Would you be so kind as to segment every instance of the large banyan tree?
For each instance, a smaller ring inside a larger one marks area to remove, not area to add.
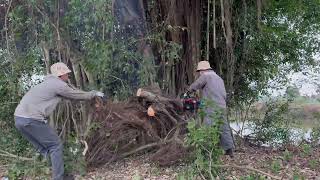
[[[317,47],[318,38],[314,38],[314,34],[318,33],[319,14],[316,10],[319,6],[319,1],[296,1],[232,0],[154,0],[150,1],[142,0],[97,0],[81,1],[77,0],[33,1],[8,0],[1,3],[1,47],[4,53],[3,58],[11,58],[25,62],[26,56],[37,56],[32,59],[43,64],[47,72],[49,65],[57,61],[67,62],[72,67],[74,74],[74,84],[81,88],[97,86],[110,93],[119,96],[131,91],[142,85],[157,83],[170,94],[180,94],[195,78],[194,68],[199,60],[209,60],[216,72],[223,77],[230,97],[237,96],[244,96],[250,92],[250,84],[259,87],[265,87],[267,81],[279,74],[281,65],[285,65],[289,69],[298,69],[305,65],[311,64]]]
[[[141,86],[158,84],[161,89],[171,95],[180,95],[196,77],[195,66],[201,60],[209,60],[213,68],[224,79],[228,94],[229,105],[253,99],[267,87],[269,79],[284,80],[287,72],[300,70],[307,66],[315,63],[314,59],[319,46],[320,2],[315,0],[194,0],[51,0],[2,0],[0,4],[0,94],[3,102],[17,100],[37,77],[49,73],[49,66],[55,62],[62,61],[69,65],[73,71],[71,81],[76,87],[87,90],[97,88],[105,92],[116,100],[121,100],[130,95]],[[63,128],[72,126],[76,116],[79,124],[76,128],[79,134],[86,134],[92,117],[87,104],[80,103],[75,107],[70,101],[60,107],[54,116],[56,120],[52,122],[54,126]]]

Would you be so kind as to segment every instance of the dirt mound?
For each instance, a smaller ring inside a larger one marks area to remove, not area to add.
[[[180,101],[163,95],[159,89],[153,87],[147,88],[139,89],[135,97],[130,98],[128,102],[112,103],[104,103],[101,99],[96,99],[96,110],[94,114],[95,118],[91,132],[89,136],[86,140],[88,144],[89,148],[86,158],[89,166],[96,167],[125,157],[129,155],[145,151],[151,151],[156,152],[153,157],[154,161],[162,165],[169,165],[179,161],[187,151],[182,145],[181,139],[186,131],[187,116]],[[169,148],[171,153],[166,153],[166,158],[163,156]],[[171,154],[173,157],[167,157]]]

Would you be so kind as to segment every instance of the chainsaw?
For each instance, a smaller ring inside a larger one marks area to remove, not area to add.
[[[195,96],[192,96],[188,93],[183,93],[181,99],[182,99],[183,107],[185,111],[189,111],[193,112],[197,111],[200,106],[201,102],[199,98]]]

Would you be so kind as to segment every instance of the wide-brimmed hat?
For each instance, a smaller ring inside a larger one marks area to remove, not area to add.
[[[207,61],[201,61],[198,63],[197,70],[197,71],[206,70],[212,69],[209,62]]]
[[[53,75],[58,77],[62,75],[70,73],[71,71],[67,66],[67,65],[61,62],[60,62],[53,64],[50,68],[50,70]]]

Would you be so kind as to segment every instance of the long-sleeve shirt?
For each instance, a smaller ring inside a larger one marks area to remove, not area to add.
[[[203,98],[212,100],[213,101],[220,107],[222,108],[226,108],[226,92],[225,88],[224,83],[221,77],[219,77],[213,70],[210,70],[206,71],[202,74],[200,76],[195,82],[191,84],[188,90],[191,91],[201,90],[203,95]]]
[[[53,113],[58,103],[64,98],[74,99],[81,100],[92,99],[95,95],[95,91],[87,92],[75,89],[71,87],[65,82],[59,78],[52,75],[48,75],[43,82],[31,88],[24,96],[17,107],[15,111],[14,115],[20,117],[42,120],[46,119],[49,115]]]

